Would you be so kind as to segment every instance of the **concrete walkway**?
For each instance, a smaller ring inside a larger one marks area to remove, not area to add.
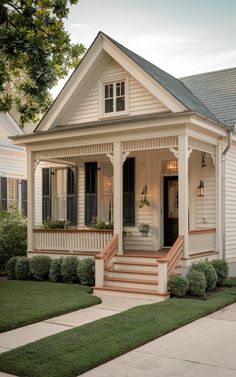
[[[171,377],[169,376],[178,377],[236,377],[236,303],[209,316],[203,318],[168,334],[139,348],[113,360],[82,375],[84,377]]]
[[[80,326],[85,324],[126,310],[139,305],[153,303],[153,301],[136,299],[121,297],[113,297],[109,295],[104,295],[102,298],[102,303],[88,308],[79,310],[30,325],[26,326],[0,334],[0,353],[5,352],[54,334],[62,332],[71,328]],[[1,377],[1,371],[0,376]]]

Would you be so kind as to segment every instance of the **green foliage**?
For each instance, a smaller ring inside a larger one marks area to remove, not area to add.
[[[70,69],[77,66],[85,50],[83,44],[72,44],[70,38],[70,34],[65,30],[64,21],[68,17],[70,4],[76,4],[79,0],[66,0],[60,1],[44,0],[26,1],[17,0],[0,2],[0,111],[6,112],[15,108],[20,115],[19,121],[22,126],[28,121],[36,119],[37,115],[46,111],[51,103],[50,89],[55,86],[58,80],[65,77]]]
[[[46,256],[34,256],[30,261],[30,273],[33,277],[35,280],[39,280],[39,281],[43,280],[47,280],[48,278],[50,266],[50,261],[51,263],[50,257]]]
[[[229,267],[227,262],[223,260],[213,260],[211,263],[215,270],[217,275],[217,285],[219,286],[223,286],[228,276],[229,271]]]
[[[196,270],[201,272],[205,275],[206,281],[207,287],[206,285],[206,290],[209,291],[213,290],[216,286],[217,279],[217,275],[215,270],[211,263],[209,261],[205,260],[204,261],[200,261],[193,264],[191,268],[191,270]]]
[[[6,270],[8,275],[8,279],[14,279],[16,278],[15,269],[16,264],[17,260],[20,257],[11,257],[8,261],[6,265]]]
[[[186,294],[188,290],[188,280],[185,278],[181,276],[174,276],[169,279],[170,289],[172,294],[176,297],[184,297]]]
[[[76,257],[72,256],[68,256],[68,257],[63,258],[61,266],[61,270],[62,280],[64,282],[73,282],[73,283],[78,281],[77,270],[77,266],[78,268],[79,261]]]
[[[63,220],[57,220],[49,218],[47,218],[40,227],[40,228],[47,229],[64,229],[67,223],[67,221]]]
[[[79,279],[82,285],[93,286],[95,285],[95,263],[94,259],[90,258],[85,258],[80,261],[77,268],[77,271]]]
[[[5,269],[6,262],[13,256],[21,256],[26,255],[27,241],[27,223],[25,218],[20,213],[16,212],[9,213],[5,211],[0,211],[0,271]]]
[[[57,282],[61,281],[61,270],[62,258],[58,259],[52,259],[51,261],[49,273],[49,280],[53,282]]]
[[[95,229],[106,230],[106,229],[108,230],[112,230],[114,227],[112,223],[106,223],[102,220],[100,219],[96,219],[91,222],[91,227]]]
[[[15,271],[16,279],[21,280],[28,280],[29,278],[29,260],[26,258],[28,257],[22,256],[24,257],[19,257],[16,262],[15,269]]]
[[[205,296],[206,292],[206,287],[207,285],[205,276],[203,272],[196,270],[191,270],[189,274],[188,273],[189,288],[189,292],[194,296]]]

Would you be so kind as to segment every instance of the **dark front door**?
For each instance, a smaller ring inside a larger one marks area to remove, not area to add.
[[[178,176],[173,176],[171,177],[164,177],[164,246],[172,246],[177,238],[178,236]]]

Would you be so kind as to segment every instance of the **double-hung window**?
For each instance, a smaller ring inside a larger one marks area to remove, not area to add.
[[[102,96],[103,106],[102,115],[105,116],[119,115],[126,114],[128,111],[128,96],[127,94],[128,90],[128,86],[127,79],[121,79],[123,80],[115,81],[116,82],[103,83],[102,88]]]

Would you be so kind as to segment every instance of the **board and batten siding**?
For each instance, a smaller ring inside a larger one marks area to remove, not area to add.
[[[236,258],[236,146],[232,145],[226,156],[225,169],[225,231],[226,253],[226,259]]]
[[[70,119],[67,123],[69,125],[95,121],[99,120],[99,82],[110,82],[118,80],[123,77],[124,79],[127,75],[127,72],[113,59],[107,66],[94,85],[92,86],[74,112]],[[129,76],[129,115],[135,115],[155,113],[166,112],[170,111],[146,89],[136,80],[131,76]]]

